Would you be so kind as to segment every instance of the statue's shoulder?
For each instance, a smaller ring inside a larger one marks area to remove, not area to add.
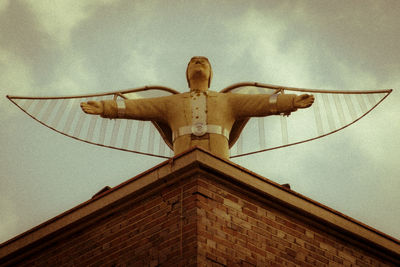
[[[186,98],[190,97],[190,92],[185,92],[181,93],[172,95],[172,97],[178,98],[182,98],[182,97]]]
[[[225,94],[218,92],[210,90],[207,91],[208,96],[220,96]]]

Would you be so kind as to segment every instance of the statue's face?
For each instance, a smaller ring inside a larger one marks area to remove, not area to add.
[[[207,58],[205,57],[193,57],[190,61],[188,65],[187,72],[187,76],[188,80],[202,78],[200,79],[210,80],[211,71],[211,67],[209,62]]]

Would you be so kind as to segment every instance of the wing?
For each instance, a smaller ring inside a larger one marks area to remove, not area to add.
[[[257,153],[303,143],[326,136],[341,130],[356,122],[367,114],[382,102],[392,91],[392,89],[385,90],[365,91],[338,91],[307,89],[287,87],[266,84],[254,83],[238,83],[222,90],[223,93],[260,94],[282,94],[286,93],[297,94],[301,94],[308,93],[314,95],[315,100],[312,106],[306,109],[300,109],[292,113],[289,117],[283,116],[271,116],[259,118],[251,118],[235,122],[230,135],[231,158]]]
[[[31,117],[42,124],[57,132],[80,141],[105,147],[163,158],[170,158],[173,154],[171,148],[171,135],[169,127],[156,122],[121,119],[112,120],[103,118],[97,115],[89,115],[84,113],[80,107],[80,102],[110,100],[119,98],[124,99],[147,98],[165,96],[179,93],[171,88],[159,86],[147,86],[145,87],[101,94],[64,97],[28,97],[8,96],[6,97]]]

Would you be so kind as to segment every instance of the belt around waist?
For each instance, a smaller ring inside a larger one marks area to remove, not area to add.
[[[173,134],[173,141],[180,136],[193,134],[197,136],[200,136],[204,134],[207,133],[219,134],[225,136],[229,141],[229,131],[221,126],[219,125],[194,125],[192,126],[186,126],[180,127],[178,131],[174,131]],[[202,127],[202,131],[201,129],[202,134],[201,135],[197,134],[200,131],[196,128],[198,127]]]

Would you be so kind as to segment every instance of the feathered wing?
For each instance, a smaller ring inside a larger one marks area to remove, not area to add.
[[[307,89],[287,87],[256,83],[240,83],[228,87],[220,92],[227,93],[254,94],[302,94],[306,93],[314,95],[315,99],[313,104],[310,108],[300,109],[293,113],[288,117],[283,115],[244,119],[235,123],[230,134],[230,138],[231,158],[252,154],[298,144],[317,139],[326,136],[343,129],[359,120],[367,114],[383,101],[392,91],[393,89],[369,91],[338,91]]]
[[[170,158],[173,154],[172,149],[172,135],[168,126],[157,122],[130,120],[124,119],[109,119],[103,118],[97,115],[89,115],[83,112],[80,107],[80,102],[120,99],[125,99],[148,98],[172,95],[179,92],[169,88],[160,86],[147,86],[145,87],[101,94],[63,97],[29,97],[7,96],[13,103],[35,120],[55,131],[72,138],[89,143],[101,146],[153,156],[164,158]]]

